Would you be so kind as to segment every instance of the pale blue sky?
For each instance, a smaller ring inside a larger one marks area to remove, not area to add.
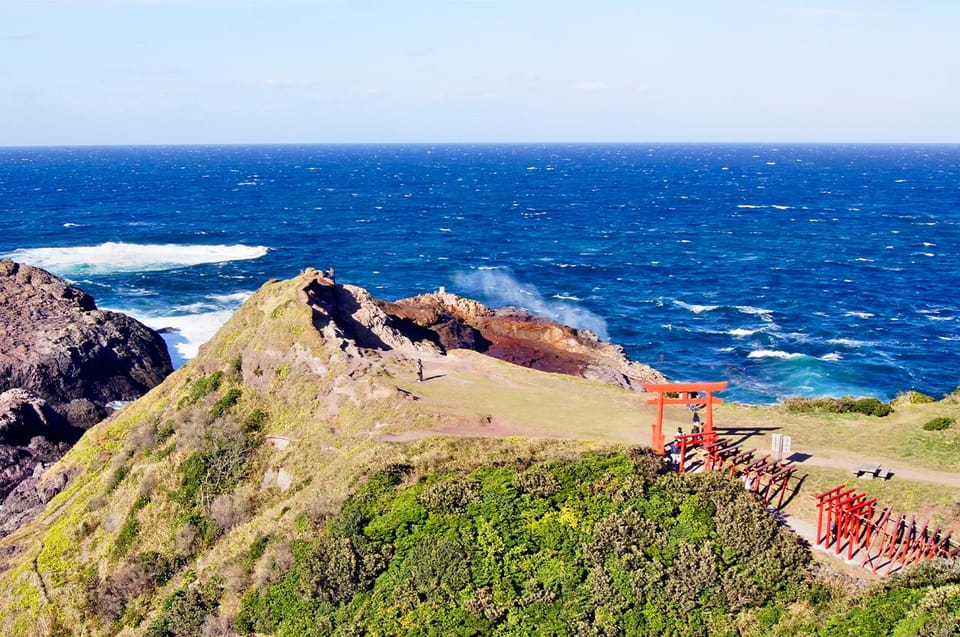
[[[678,0],[673,2],[528,0],[0,0],[0,145],[217,143],[649,141],[960,142],[960,2],[924,0]]]

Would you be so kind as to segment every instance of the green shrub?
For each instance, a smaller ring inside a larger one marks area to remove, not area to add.
[[[140,531],[140,526],[135,511],[131,511],[125,520],[118,533],[115,539],[111,554],[115,558],[121,557],[128,552]]]
[[[200,634],[207,616],[216,610],[223,589],[213,582],[201,588],[192,587],[178,589],[163,600],[160,613],[147,629],[146,633],[147,637],[185,637]]]
[[[876,398],[864,398],[856,399],[852,397],[833,398],[823,397],[821,398],[790,398],[783,401],[781,407],[791,413],[860,413],[873,416],[883,417],[893,413],[894,409],[889,403],[884,403]]]
[[[245,418],[243,424],[243,430],[247,433],[260,433],[269,419],[268,413],[260,409],[256,409]]]
[[[220,417],[231,407],[237,403],[242,393],[240,389],[236,388],[230,388],[225,395],[216,401],[211,409],[211,415],[215,417]]]
[[[182,408],[194,404],[205,396],[217,390],[221,386],[223,375],[223,371],[218,371],[206,376],[202,377],[193,382],[188,393],[179,400],[178,408]]]
[[[526,493],[536,497],[547,498],[557,493],[560,488],[560,483],[550,470],[542,465],[535,465],[517,474],[514,479],[514,486],[522,493]]]
[[[113,473],[106,487],[106,492],[109,493],[116,489],[123,480],[129,474],[129,466],[124,465],[117,468]]]
[[[452,480],[438,483],[426,489],[419,497],[419,501],[427,510],[438,513],[459,513],[464,511],[468,505],[479,502],[481,498],[480,484],[473,480]]]
[[[896,404],[923,404],[935,402],[934,398],[915,390],[911,390],[901,393],[896,396],[893,402]]]
[[[927,431],[941,431],[950,428],[955,422],[954,418],[941,416],[934,418],[923,425],[922,428]]]
[[[860,413],[873,416],[884,417],[894,412],[893,408],[890,404],[881,402],[878,398],[863,398],[855,401],[854,411]]]
[[[166,441],[175,431],[174,420],[168,420],[158,426],[156,432],[156,444],[159,445]]]
[[[178,467],[181,477],[179,490],[171,493],[170,498],[188,508],[200,506],[206,510],[216,496],[233,491],[250,473],[255,452],[263,442],[263,435],[257,431],[246,429],[235,423],[227,423],[231,426],[223,426],[208,433],[202,444],[202,448],[189,455]]]

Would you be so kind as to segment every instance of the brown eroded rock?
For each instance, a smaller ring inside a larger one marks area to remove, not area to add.
[[[621,347],[602,342],[590,331],[577,329],[513,308],[494,310],[474,300],[464,298],[442,290],[392,302],[376,301],[383,311],[405,323],[433,332],[435,342],[445,350],[462,348],[473,350],[520,365],[544,371],[568,374],[639,390],[648,382],[665,382],[666,376],[651,367],[629,360]]]

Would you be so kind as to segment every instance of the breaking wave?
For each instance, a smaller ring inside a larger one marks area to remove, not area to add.
[[[43,268],[61,276],[159,271],[191,266],[241,260],[257,259],[267,254],[269,248],[262,246],[228,245],[140,244],[117,242],[108,242],[92,246],[58,247],[19,249],[2,256],[13,260]]]
[[[793,352],[787,352],[779,350],[774,350],[762,349],[760,350],[755,350],[750,352],[747,357],[752,359],[761,358],[775,358],[789,360],[803,358],[807,356],[805,354]]]

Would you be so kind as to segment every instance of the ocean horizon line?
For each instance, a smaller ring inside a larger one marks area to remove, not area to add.
[[[793,141],[789,140],[769,141],[581,141],[574,140],[566,141],[557,140],[550,141],[522,140],[518,141],[334,141],[312,142],[172,142],[121,143],[0,144],[0,150],[37,149],[122,149],[145,148],[243,148],[288,147],[302,148],[319,147],[448,147],[569,147],[573,146],[594,147],[635,147],[639,146],[682,147],[742,147],[757,146],[812,147],[960,147],[960,141]]]

